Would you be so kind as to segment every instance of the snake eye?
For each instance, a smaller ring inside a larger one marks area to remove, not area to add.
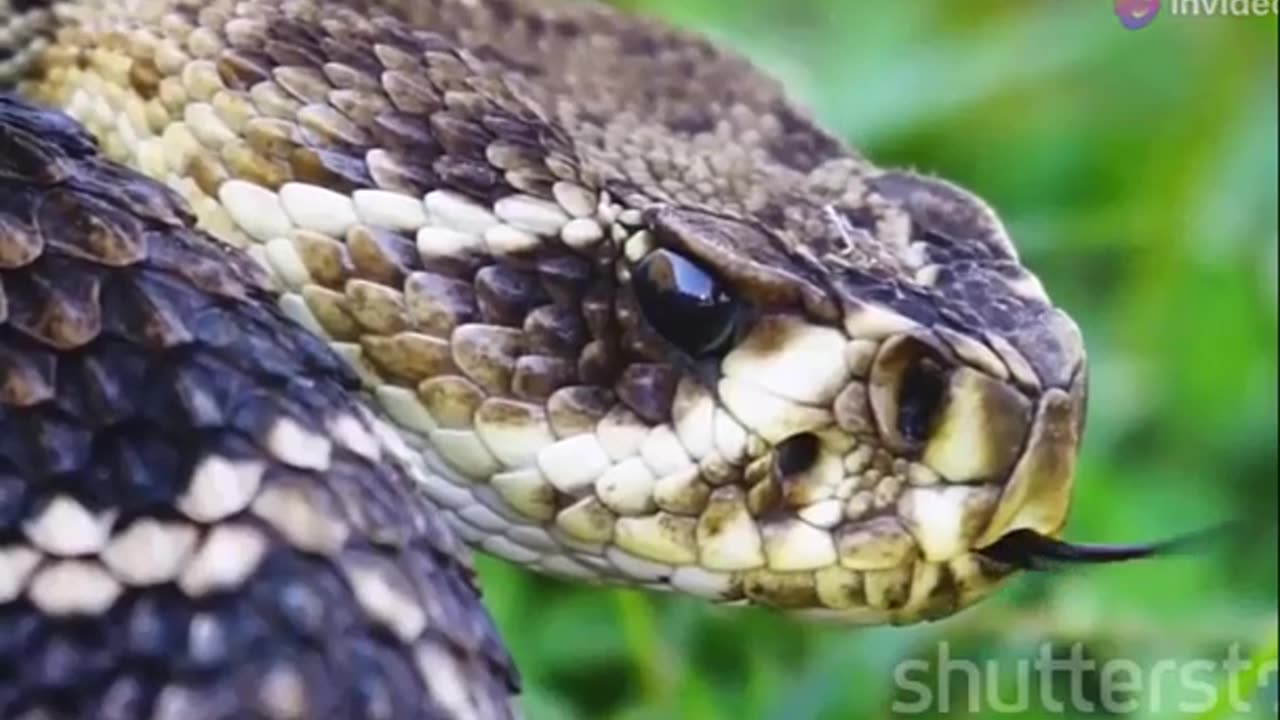
[[[902,377],[897,400],[898,410],[897,421],[899,434],[911,445],[919,445],[928,440],[943,403],[948,383],[948,379],[944,368],[934,359],[926,355],[917,358],[907,366]]]
[[[692,357],[698,358],[722,352],[734,335],[740,302],[708,272],[683,256],[665,249],[658,249],[643,258],[632,273],[632,284],[640,309],[650,326],[668,341]]]

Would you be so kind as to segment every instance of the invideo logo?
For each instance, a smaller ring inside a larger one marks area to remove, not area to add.
[[[1147,26],[1156,16],[1160,9],[1160,0],[1114,0],[1114,11],[1123,26],[1130,30],[1136,30]]]

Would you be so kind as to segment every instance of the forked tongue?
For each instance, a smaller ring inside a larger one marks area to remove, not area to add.
[[[1223,525],[1178,536],[1160,541],[1141,544],[1093,544],[1073,543],[1046,536],[1034,530],[1024,528],[1011,531],[992,544],[978,551],[990,559],[1025,570],[1037,571],[1050,570],[1062,565],[1085,564],[1105,564],[1173,554],[1197,549],[1207,542],[1222,537],[1230,526]]]

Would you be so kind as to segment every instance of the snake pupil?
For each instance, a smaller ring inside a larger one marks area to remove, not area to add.
[[[921,444],[927,440],[944,398],[947,386],[947,378],[942,366],[932,358],[923,357],[908,365],[899,387],[897,427],[905,440],[913,445]]]
[[[640,309],[649,325],[666,340],[694,359],[717,354],[725,350],[733,336],[738,317],[739,301],[708,272],[683,256],[665,249],[659,249],[652,252],[639,263],[632,275],[632,284]]]

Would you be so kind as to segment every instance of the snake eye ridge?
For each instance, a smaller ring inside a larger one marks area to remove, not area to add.
[[[632,286],[641,311],[648,324],[668,342],[695,359],[719,354],[726,351],[733,337],[739,319],[740,301],[709,272],[680,254],[664,249],[657,249],[642,259],[632,273]]]
[[[948,380],[944,367],[931,357],[922,356],[910,364],[905,371],[898,389],[898,431],[909,444],[918,445],[928,440],[943,404],[948,384]]]

